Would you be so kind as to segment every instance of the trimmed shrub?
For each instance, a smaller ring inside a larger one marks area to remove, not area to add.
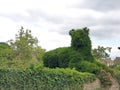
[[[54,68],[59,66],[58,63],[58,57],[57,52],[58,54],[57,50],[55,51],[51,51],[44,54],[43,59],[44,60],[43,63],[46,67]]]
[[[72,47],[77,51],[79,51],[82,56],[84,60],[93,61],[94,61],[94,59],[91,52],[92,48],[91,50],[92,45],[91,47],[91,41],[89,35],[89,29],[85,27],[85,28],[74,30],[73,28],[69,33],[71,37],[71,47]]]
[[[45,53],[43,58],[43,62],[46,67],[54,68],[56,67],[60,67],[65,68],[71,66],[69,67],[73,67],[74,66],[76,67],[74,68],[79,67],[74,65],[76,65],[79,63],[77,62],[80,62],[84,60],[86,61],[93,62],[94,60],[94,59],[91,53],[91,41],[89,37],[89,29],[85,28],[82,29],[72,30],[69,32],[69,36],[70,34],[72,38],[71,43],[71,47],[68,47],[58,48],[54,50],[49,51]]]

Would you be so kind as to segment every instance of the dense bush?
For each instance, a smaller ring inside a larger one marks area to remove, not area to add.
[[[50,51],[45,53],[43,57],[44,62],[43,62],[46,67],[55,68],[55,67],[59,67],[58,62],[58,57],[57,53],[58,55],[58,50],[54,50],[56,51]]]
[[[76,63],[75,66],[74,65],[73,67],[75,67],[76,67],[76,70],[83,72],[87,72],[91,73],[98,74],[100,70],[100,67],[98,66],[94,63],[92,63],[87,61],[83,61],[79,63],[78,62],[76,66]],[[72,66],[70,66],[71,68]]]
[[[94,60],[94,59],[91,53],[91,41],[89,37],[89,29],[85,28],[82,29],[72,30],[68,33],[70,34],[72,39],[71,42],[71,47],[57,48],[59,49],[52,50],[48,52],[45,53],[43,58],[44,62],[44,64],[47,68],[48,67],[52,68],[59,67],[65,68],[70,66],[72,67],[76,67],[74,68],[79,67],[75,65],[78,65],[81,61],[85,60],[86,61],[93,62]]]
[[[13,51],[11,47],[6,43],[4,42],[0,42],[0,60],[11,60],[13,57]]]
[[[44,62],[44,64],[45,66],[53,68],[58,67],[64,68],[69,67],[69,65],[70,63],[75,64],[73,63],[77,64],[75,63],[83,60],[81,55],[78,53],[80,52],[78,52],[72,48],[68,47],[63,47],[65,48],[58,48],[54,50],[50,51],[46,53],[45,54],[43,58]]]
[[[83,86],[83,84],[89,82],[93,82],[95,79],[96,78],[95,75],[87,73],[82,73],[75,70],[67,69],[62,69],[56,68],[58,69],[39,68],[34,68],[32,69],[25,69],[21,70],[9,69],[3,69],[5,70],[1,69],[0,72],[0,90],[82,90]]]

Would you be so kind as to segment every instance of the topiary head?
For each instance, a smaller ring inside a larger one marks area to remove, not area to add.
[[[78,50],[83,48],[86,47],[90,49],[91,51],[91,41],[89,37],[89,29],[85,27],[86,28],[79,29],[73,30],[75,29],[70,30],[69,35],[71,35],[72,40],[71,41],[71,46],[76,49]]]

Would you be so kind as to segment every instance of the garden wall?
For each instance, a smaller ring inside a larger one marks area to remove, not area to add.
[[[84,84],[84,89],[83,90],[120,90],[119,87],[119,86],[118,82],[114,79],[112,79],[112,86],[110,88],[106,88],[102,89],[101,87],[101,84],[99,79],[97,79],[92,83],[90,83]],[[101,89],[100,89],[100,88],[101,88]]]

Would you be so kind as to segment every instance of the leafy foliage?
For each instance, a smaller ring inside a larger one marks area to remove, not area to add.
[[[84,48],[82,47],[87,47],[87,50],[88,48],[91,52],[91,41],[88,35],[89,35],[89,29],[85,27],[86,28],[81,29],[77,29],[77,30],[72,29],[69,33],[69,36],[70,34],[72,38],[71,42],[71,46],[75,48],[77,50]]]
[[[0,72],[0,89],[3,90],[19,90],[17,89],[22,90],[82,90],[83,86],[83,84],[88,82],[92,82],[96,79],[95,75],[87,73],[82,73],[75,70],[67,69],[62,69],[56,68],[58,69],[39,68],[35,68],[31,69],[25,69],[21,70],[20,68],[20,70],[12,69],[1,69]]]
[[[44,54],[46,50],[39,46],[35,47],[34,50],[35,58],[39,61],[44,61],[42,60],[44,55]]]
[[[99,78],[103,86],[104,87],[111,86],[112,84],[112,79],[111,81],[112,76],[116,77],[117,80],[120,85],[120,65],[113,67],[113,70],[105,65],[95,60],[93,57],[93,55],[96,59],[107,58],[109,57],[109,53],[111,49],[110,47],[106,47],[106,48],[100,46],[99,45],[97,49],[93,49],[91,55],[91,41],[89,37],[89,29],[85,28],[76,30],[72,29],[69,33],[70,36],[71,34],[71,46],[69,47],[58,48],[45,53],[45,49],[43,49],[39,46],[37,45],[38,41],[37,38],[33,37],[30,30],[23,31],[25,30],[22,26],[19,32],[17,36],[16,34],[15,40],[16,41],[12,40],[9,41],[10,45],[1,41],[0,43],[0,90],[19,90],[17,89],[24,90],[82,90],[83,86],[84,83],[91,82],[95,80],[95,75]],[[43,60],[44,66],[52,68],[56,68],[56,69],[43,68],[37,67],[38,68],[34,67],[40,63],[37,62],[42,62],[42,58]],[[77,70],[66,69],[62,69],[68,67],[71,68],[75,68]],[[81,71],[84,72],[90,72],[88,73],[81,73]],[[21,68],[19,69],[12,69],[14,68]],[[60,69],[55,67],[60,67],[61,69]],[[5,68],[10,68],[8,69],[3,69]],[[21,59],[22,60],[17,60],[17,59]],[[27,68],[25,69],[22,68]],[[94,73],[92,74],[89,73]]]
[[[91,73],[98,74],[100,70],[100,67],[98,66],[94,63],[92,63],[87,61],[83,61],[79,63],[76,68],[77,70],[83,72],[87,72]]]
[[[75,50],[69,47],[64,47],[66,48],[58,48],[54,50],[50,51],[46,53],[45,54],[43,58],[44,62],[44,64],[45,66],[53,68],[58,67],[64,68],[69,67],[69,64],[72,63],[73,64],[82,60],[81,55],[79,54],[80,53]]]
[[[110,54],[108,53],[110,53],[112,48],[111,47],[107,47],[99,46],[98,47],[92,50],[92,52],[93,56],[97,59],[105,59],[110,57]]]
[[[91,47],[92,49],[91,42],[89,35],[89,29],[86,27],[81,29],[75,29],[77,30],[72,29],[69,33],[70,34],[72,39],[71,42],[71,47],[75,49],[75,50],[80,52],[80,54],[83,58],[84,60],[93,61],[94,61],[94,59],[91,53]]]
[[[27,68],[31,66],[32,65],[37,65],[41,63],[34,61],[36,60],[31,59],[27,60],[14,60],[16,59],[9,60],[5,59],[7,60],[0,60],[0,69],[9,68],[19,69],[17,68],[21,69],[19,68]]]
[[[43,64],[43,62],[42,58],[45,52],[45,49],[43,49],[39,46],[38,45],[37,46],[38,42],[37,38],[34,38],[32,35],[30,30],[24,30],[24,29],[22,26],[21,29],[17,32],[19,33],[15,36],[15,40],[10,40],[6,43],[7,42],[0,42],[0,68],[26,68],[30,66],[32,62],[35,65],[39,63]]]
[[[0,60],[7,60],[5,59],[9,60],[7,59],[11,60],[14,56],[13,55],[13,51],[11,47],[6,43],[4,42],[0,42]]]
[[[58,48],[54,50],[48,51],[50,52],[45,53],[44,58],[43,56],[44,64],[47,68],[48,67],[52,68],[59,67],[65,68],[71,66],[69,67],[77,68],[80,62],[84,60],[87,61],[93,62],[94,60],[94,59],[91,53],[91,41],[88,35],[89,35],[89,29],[85,28],[82,29],[72,30],[68,33],[70,34],[72,38],[71,43],[71,47]]]
[[[28,30],[24,31],[24,29],[22,26],[19,32],[17,36],[16,34],[15,41],[11,40],[9,40],[9,42],[11,46],[15,52],[15,54],[18,60],[19,59],[31,59],[33,47],[37,46],[38,41],[36,37],[35,39],[32,35],[30,30]]]

